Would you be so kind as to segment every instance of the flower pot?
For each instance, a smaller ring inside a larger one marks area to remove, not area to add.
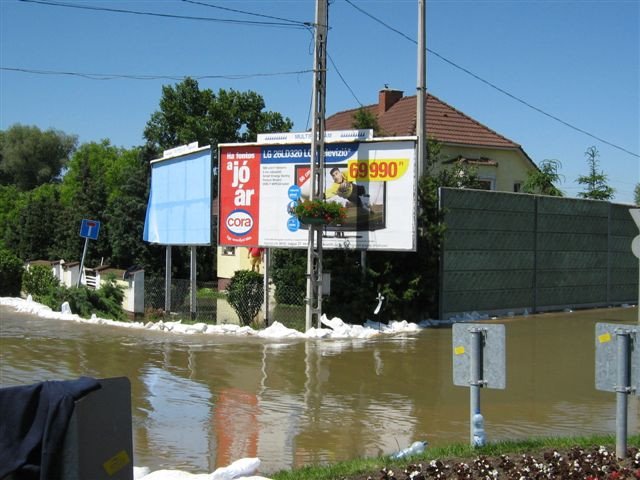
[[[319,218],[303,216],[299,216],[299,221],[304,224],[328,224],[332,222],[334,220],[325,220],[327,219],[321,217]]]

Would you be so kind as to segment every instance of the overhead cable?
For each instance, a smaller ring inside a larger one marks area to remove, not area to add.
[[[599,137],[587,131],[569,123],[552,114],[549,113],[537,107],[483,78],[431,49],[426,48],[427,51],[452,66],[458,69],[518,102],[558,122],[572,129],[635,157],[640,158],[640,155]],[[400,35],[415,44],[417,44],[417,41],[398,30],[354,4],[351,0],[344,0],[357,10],[379,23],[388,29]]]
[[[250,78],[295,75],[309,73],[313,71],[312,69],[293,71],[279,72],[265,72],[242,74],[197,75],[185,75],[181,76],[173,75],[161,75],[127,74],[93,73],[66,71],[59,71],[21,68],[15,67],[0,67],[1,70],[44,75],[51,75],[74,76],[94,80],[110,80],[119,79],[142,80],[172,80],[181,81],[188,77],[198,80],[209,79],[223,79],[238,80]]]
[[[250,26],[271,27],[283,28],[306,29],[309,27],[303,23],[296,24],[285,22],[278,22],[256,21],[194,16],[179,15],[135,10],[129,10],[105,7],[101,7],[79,4],[71,4],[67,3],[38,0],[18,0],[22,2],[38,4],[50,6],[72,8],[95,11],[103,11],[115,13],[120,13],[176,19],[202,21],[235,24]]]
[[[353,90],[350,86],[346,81],[333,60],[330,54],[327,51],[327,55],[331,63],[342,81],[354,98],[358,104],[362,107],[363,105],[355,94]]]
[[[274,16],[245,11],[203,2],[192,0],[182,0],[183,2],[198,5],[205,6],[211,8],[243,14],[253,16],[272,19],[287,22],[294,24],[304,25],[309,27],[313,25],[313,22],[306,22],[295,20]]]

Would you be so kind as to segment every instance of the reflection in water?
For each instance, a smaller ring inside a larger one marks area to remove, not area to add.
[[[304,464],[388,453],[417,440],[428,440],[432,445],[468,440],[469,389],[452,386],[451,328],[429,329],[416,334],[360,340],[276,341],[196,335],[185,336],[41,319],[0,308],[0,385],[5,386],[88,375],[97,377],[126,376],[131,379],[135,464],[158,468],[177,468],[194,472],[210,471],[243,456],[260,456],[264,473]],[[507,390],[482,390],[482,407],[489,439],[615,432],[615,395],[594,389],[594,340],[595,322],[636,321],[636,309],[610,309],[559,314],[547,314],[506,320]],[[639,432],[640,399],[629,398],[629,433]]]
[[[147,401],[150,407],[144,411],[147,415],[145,423],[146,450],[157,454],[159,458],[176,457],[181,463],[162,464],[163,468],[180,468],[196,465],[204,470],[209,468],[209,436],[211,404],[211,393],[207,386],[175,375],[166,370],[151,366],[142,376],[142,381],[147,388]]]

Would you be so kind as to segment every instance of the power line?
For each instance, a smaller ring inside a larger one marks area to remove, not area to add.
[[[599,137],[585,130],[575,126],[533,105],[474,73],[431,49],[425,48],[428,52],[434,55],[450,65],[464,72],[494,89],[506,95],[514,100],[564,125],[599,141],[640,159],[640,155]],[[417,44],[417,41],[379,19],[356,5],[350,0],[344,0],[357,10],[379,23],[388,29],[400,35],[415,44]]]
[[[22,2],[69,8],[73,8],[94,11],[103,11],[115,13],[122,13],[136,15],[151,16],[165,18],[188,20],[204,21],[222,23],[238,24],[242,25],[251,26],[288,28],[306,29],[308,28],[304,23],[296,24],[281,22],[253,21],[207,17],[189,16],[170,14],[165,14],[153,12],[121,9],[75,4],[37,0],[18,0]]]
[[[327,55],[330,61],[337,73],[340,78],[344,84],[350,92],[358,104],[362,107],[363,105],[355,94],[353,90],[350,86],[346,81],[333,60],[330,54],[327,51]]]
[[[311,73],[312,69],[294,71],[278,72],[264,72],[244,74],[197,75],[186,75],[182,76],[162,75],[128,74],[97,73],[93,73],[66,71],[59,71],[21,68],[15,67],[0,67],[0,70],[43,75],[50,75],[73,76],[94,80],[111,80],[118,79],[141,80],[172,80],[181,81],[188,77],[198,80],[209,79],[224,79],[237,80],[260,77],[265,77],[295,75]]]
[[[184,2],[216,9],[253,16],[278,20],[304,26],[310,27],[314,24],[311,22],[306,22],[279,17],[262,14],[251,12],[230,8],[193,0],[181,0]]]

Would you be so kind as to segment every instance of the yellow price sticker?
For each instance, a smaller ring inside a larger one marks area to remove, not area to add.
[[[359,180],[368,181],[389,181],[396,180],[404,175],[408,169],[409,165],[409,159],[403,158],[401,159],[360,160],[352,160],[348,162],[348,170],[349,178],[355,181]]]
[[[611,341],[611,337],[610,333],[604,333],[606,334],[599,335],[598,338],[599,342],[601,343],[605,343]]]
[[[114,475],[131,462],[130,458],[125,450],[122,450],[106,461],[103,465],[105,472],[110,476]]]
[[[455,347],[454,351],[455,355],[460,355],[465,353],[465,348],[462,346],[457,346],[459,347]]]

